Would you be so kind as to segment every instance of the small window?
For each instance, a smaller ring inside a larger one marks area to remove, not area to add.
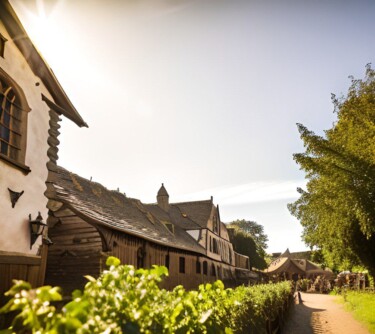
[[[216,215],[214,215],[213,218],[213,231],[217,233],[219,233],[219,229],[218,220]]]
[[[212,251],[212,238],[210,235],[209,242],[209,249],[211,253]]]
[[[184,257],[180,257],[179,260],[179,273],[185,273],[185,259]]]
[[[4,58],[5,48],[5,43],[7,40],[1,33],[0,36],[0,56]]]
[[[211,276],[216,276],[216,269],[214,264],[212,262],[211,269]]]
[[[164,226],[167,228],[170,233],[174,234],[174,225],[171,223],[167,222],[163,222]]]
[[[207,261],[204,261],[203,264],[203,274],[206,275],[208,274],[208,266]]]
[[[201,264],[198,258],[196,261],[196,272],[197,274],[201,274]]]
[[[216,239],[214,237],[213,239],[213,252],[217,254],[219,253],[218,250],[218,244]]]
[[[165,268],[166,266],[169,270],[170,261],[170,257],[168,253],[165,257]]]

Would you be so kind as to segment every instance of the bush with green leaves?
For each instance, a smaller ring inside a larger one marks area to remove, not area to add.
[[[158,287],[163,277],[168,275],[167,267],[155,266],[151,269],[137,269],[128,265],[120,265],[118,258],[110,257],[106,260],[109,267],[96,279],[87,275],[88,282],[82,292],[78,290],[73,292],[71,301],[59,310],[54,306],[54,302],[63,300],[58,288],[49,286],[33,289],[27,282],[15,281],[15,285],[5,294],[11,299],[0,311],[1,313],[16,312],[10,328],[2,333],[126,333],[227,333],[266,333],[267,323],[276,319],[291,294],[291,286],[289,282],[248,287],[243,286],[233,289],[226,289],[221,281],[200,285],[197,290],[187,291],[180,285],[170,291]]]

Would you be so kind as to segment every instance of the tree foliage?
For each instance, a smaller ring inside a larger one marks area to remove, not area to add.
[[[368,269],[371,275],[375,275],[375,71],[367,64],[365,79],[357,80],[351,77],[351,85],[346,96],[339,98],[332,94],[332,99],[338,119],[331,129],[325,131],[325,136],[318,136],[301,124],[297,125],[306,149],[304,153],[294,154],[294,159],[305,172],[308,181],[306,190],[298,189],[301,198],[288,206],[291,213],[299,219],[304,229],[303,238],[308,245],[321,248],[329,261],[339,267],[345,260],[353,265],[362,264]]]
[[[231,242],[233,243],[234,249],[237,252],[244,255],[249,256],[250,260],[250,266],[259,269],[263,269],[267,268],[266,257],[267,255],[265,249],[267,246],[268,237],[264,232],[263,226],[256,223],[257,222],[242,220],[236,220],[227,225],[230,236]]]

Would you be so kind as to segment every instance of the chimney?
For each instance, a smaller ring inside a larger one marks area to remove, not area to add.
[[[165,188],[163,182],[162,185],[157,194],[157,203],[160,208],[167,212],[169,211],[169,196]]]

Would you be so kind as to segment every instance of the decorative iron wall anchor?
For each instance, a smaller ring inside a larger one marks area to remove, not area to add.
[[[10,194],[10,199],[12,204],[12,208],[14,208],[19,198],[23,195],[24,191],[18,192],[16,192],[12,190],[9,187],[8,190]]]

